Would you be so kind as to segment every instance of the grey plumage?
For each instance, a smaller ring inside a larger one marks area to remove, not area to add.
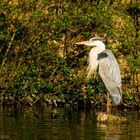
[[[99,61],[98,68],[99,74],[109,93],[114,103],[117,105],[122,101],[122,97],[121,84],[121,77],[119,67],[117,62],[114,56],[111,51],[106,49],[107,50],[105,50],[99,54],[99,59],[98,57]],[[105,54],[103,55],[107,57],[103,57],[102,53],[103,54]]]

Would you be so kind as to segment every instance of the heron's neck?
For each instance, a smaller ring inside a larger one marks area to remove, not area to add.
[[[95,47],[91,49],[89,55],[91,57],[97,58],[98,57],[98,53],[99,54],[106,49],[102,49]]]
[[[95,46],[97,47],[94,47],[90,50],[93,51],[94,55],[97,54],[97,55],[101,53],[101,52],[105,50],[105,44],[101,42],[98,42],[100,43]]]
[[[87,71],[88,69],[87,79],[90,79],[92,75],[93,75],[96,70],[97,72],[97,68],[99,63],[97,59],[98,58],[98,54],[99,54],[103,51],[105,50],[105,44],[101,42],[97,41],[99,42],[96,42],[95,46],[96,44],[96,47],[94,47],[90,50],[89,55],[88,63],[89,63],[88,67]]]

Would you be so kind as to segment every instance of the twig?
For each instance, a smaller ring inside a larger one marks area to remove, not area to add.
[[[5,63],[6,62],[8,53],[10,49],[15,36],[16,32],[16,30],[13,34],[9,44],[5,54],[5,57],[3,61],[1,66],[3,66]]]

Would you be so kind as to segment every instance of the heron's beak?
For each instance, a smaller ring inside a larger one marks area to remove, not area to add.
[[[83,45],[90,46],[94,46],[93,42],[89,41],[84,41],[76,43],[78,45]]]

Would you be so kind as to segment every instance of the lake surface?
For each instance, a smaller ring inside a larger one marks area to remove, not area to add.
[[[11,106],[9,107],[1,107],[0,112],[0,140],[140,140],[140,112],[138,111],[122,110],[124,111],[116,110],[112,112],[118,116],[122,116],[127,118],[127,121],[122,123],[114,122],[98,122],[96,118],[96,114],[98,111],[94,109],[86,110],[82,110],[67,108],[51,108],[47,107],[33,108],[28,107],[20,109],[16,109]]]

